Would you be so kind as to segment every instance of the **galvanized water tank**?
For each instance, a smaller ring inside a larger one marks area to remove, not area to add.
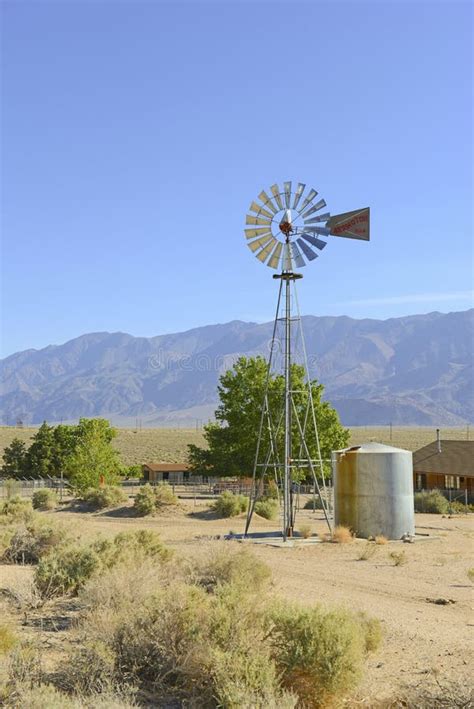
[[[367,443],[362,445],[335,452],[334,489],[334,506],[335,524],[350,527],[357,536],[366,538],[382,534],[388,539],[399,539],[406,535],[414,535],[414,508],[412,452],[377,443]]]

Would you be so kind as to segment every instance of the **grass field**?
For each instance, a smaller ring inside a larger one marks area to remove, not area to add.
[[[129,429],[118,429],[118,435],[114,443],[125,465],[140,464],[146,462],[182,462],[186,460],[188,444],[202,445],[204,441],[202,432],[194,429],[170,429],[166,428],[154,429],[150,428],[136,431]],[[436,429],[429,427],[393,427],[391,433],[389,426],[371,427],[351,427],[351,444],[356,445],[364,442],[375,441],[414,451],[436,438]],[[0,427],[0,446],[1,452],[16,436],[28,443],[37,429],[30,428]],[[465,439],[470,435],[474,435],[467,427],[441,429],[442,439]]]

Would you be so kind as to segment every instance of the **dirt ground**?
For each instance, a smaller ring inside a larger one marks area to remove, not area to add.
[[[364,539],[345,544],[319,543],[282,548],[245,541],[272,568],[274,593],[305,604],[342,605],[353,610],[365,612],[381,620],[384,633],[383,646],[368,660],[366,674],[358,693],[362,706],[370,706],[375,698],[392,697],[429,682],[469,684],[473,659],[472,632],[474,625],[474,588],[466,573],[473,566],[474,537],[473,516],[446,517],[416,514],[417,539],[413,544],[394,542],[378,546],[374,556],[365,562],[357,559],[367,543]],[[85,537],[97,534],[110,535],[126,529],[149,528],[159,531],[163,540],[183,555],[198,554],[203,544],[227,544],[239,542],[219,541],[216,537],[243,532],[244,518],[216,519],[204,500],[181,501],[181,509],[151,518],[135,518],[128,507],[101,513],[62,511],[53,513],[55,517],[71,524]],[[40,634],[45,653],[57,654],[68,627],[67,612],[57,608],[34,611],[32,618],[12,617],[27,634]],[[26,587],[32,571],[29,567],[0,566],[0,588]],[[321,513],[305,510],[299,513],[298,524],[311,523],[312,531],[321,536],[328,531]],[[269,531],[277,528],[278,524],[254,517],[251,531]],[[407,563],[396,567],[389,555],[394,551],[405,551]],[[0,598],[0,612],[12,614],[12,605],[3,592]],[[443,598],[444,605],[434,603]]]

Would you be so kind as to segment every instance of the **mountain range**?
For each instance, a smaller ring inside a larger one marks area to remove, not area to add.
[[[201,327],[184,332],[145,338],[126,334],[101,332],[82,335],[64,344],[18,352],[1,360],[2,390],[0,398],[0,413],[4,424],[14,424],[19,417],[25,423],[73,421],[82,416],[104,416],[117,425],[133,425],[139,420],[142,426],[193,425],[211,417],[216,405],[218,378],[239,355],[268,354],[273,323],[232,322]],[[474,421],[473,343],[474,337],[474,309],[444,314],[437,312],[383,320],[304,316],[302,320],[311,375],[325,385],[325,396],[338,410],[345,425],[371,425],[391,423],[401,425],[457,425]]]

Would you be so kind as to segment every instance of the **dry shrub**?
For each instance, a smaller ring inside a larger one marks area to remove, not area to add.
[[[469,580],[474,583],[474,568],[469,568],[467,571],[467,575]]]
[[[268,499],[263,499],[256,502],[255,507],[255,511],[259,516],[264,518],[268,520],[273,520],[277,518],[279,510],[279,506],[278,501],[270,498]]]
[[[47,488],[43,488],[34,492],[32,498],[32,505],[34,509],[41,510],[52,510],[56,508],[58,504],[58,497],[56,491],[52,489]]]
[[[19,524],[14,530],[10,530],[9,542],[1,551],[1,559],[9,563],[32,564],[38,563],[38,561],[52,550],[56,550],[60,546],[69,542],[70,538],[63,525],[50,521],[46,521],[37,517],[33,517],[29,523]]]
[[[248,506],[248,498],[243,495],[239,495],[226,490],[217,499],[212,506],[215,512],[221,517],[226,518],[236,516],[246,511]]]
[[[11,626],[10,626],[1,622],[0,627],[0,656],[5,654],[9,652],[17,643],[17,637]]]
[[[77,694],[86,694],[99,693],[114,688],[114,674],[115,656],[111,648],[101,641],[93,640],[84,643],[69,655],[68,660],[61,668],[58,680],[62,688],[69,692]]]
[[[353,536],[351,530],[347,527],[341,525],[337,525],[334,529],[330,538],[330,541],[341,544],[353,542]]]
[[[61,547],[41,559],[35,571],[35,583],[41,595],[46,598],[67,594],[75,594],[84,584],[100,567],[100,561],[98,555],[89,547],[70,546],[72,547]]]
[[[272,650],[272,656],[281,675],[283,686],[298,695],[301,705],[307,707],[326,707],[334,697],[341,697],[356,686],[362,674],[363,664],[367,645],[372,644],[366,641],[367,626],[355,615],[343,610],[324,611],[319,607],[308,609],[282,603],[274,606],[269,614],[269,633]]]
[[[20,695],[22,687],[33,687],[39,685],[42,677],[41,660],[41,651],[37,644],[30,641],[26,641],[14,647],[8,658],[7,673],[8,671],[7,696],[11,699],[15,699]],[[12,705],[18,707],[18,703]],[[20,704],[19,706],[29,706]]]
[[[5,524],[9,524],[18,522],[30,522],[34,514],[31,502],[18,496],[14,496],[3,502],[0,506],[0,523]]]
[[[405,565],[408,561],[405,551],[404,552],[403,550],[398,552],[394,551],[389,554],[389,557],[393,560],[394,564],[394,566],[401,566]]]
[[[311,537],[312,535],[312,528],[310,524],[301,524],[298,529],[300,535],[303,539],[307,539]]]
[[[383,637],[381,624],[379,620],[369,616],[363,612],[359,612],[357,616],[359,622],[362,626],[363,630],[365,645],[365,650],[367,654],[373,652],[379,648],[382,642]]]
[[[134,506],[135,510],[140,516],[144,516],[156,513],[158,511],[162,511],[171,506],[176,506],[178,503],[178,498],[174,494],[170,484],[162,483],[153,487],[148,484],[141,487],[135,497]]]
[[[364,546],[360,551],[356,559],[360,561],[365,561],[370,559],[376,554],[377,550],[377,546],[371,542],[367,542]]]
[[[416,512],[440,514],[447,514],[449,509],[449,501],[443,496],[439,490],[431,490],[427,491],[415,492],[414,497],[414,507]]]
[[[199,557],[194,559],[187,579],[192,583],[201,587],[210,592],[221,586],[232,584],[239,587],[242,592],[255,593],[264,588],[271,579],[271,570],[264,562],[255,557],[253,553],[244,547],[227,543],[219,548],[207,548]]]
[[[114,507],[123,503],[127,499],[125,494],[120,487],[112,485],[104,485],[103,487],[95,488],[90,488],[82,494],[81,499],[94,509],[104,509]]]
[[[388,539],[383,535],[379,535],[375,536],[375,543],[378,545],[384,545],[388,543]]]
[[[9,707],[35,709],[131,709],[139,706],[133,701],[133,696],[127,697],[127,693],[110,691],[79,697],[73,697],[61,691],[49,684],[41,684],[31,687],[27,682],[26,686],[17,686],[14,700],[5,705]]]
[[[86,546],[72,546],[60,547],[41,559],[35,573],[35,584],[43,597],[50,597],[67,594],[77,594],[84,584],[97,573],[133,558],[137,560],[151,557],[163,562],[171,557],[171,552],[162,543],[158,534],[149,529],[117,534],[113,539],[98,540]]]

